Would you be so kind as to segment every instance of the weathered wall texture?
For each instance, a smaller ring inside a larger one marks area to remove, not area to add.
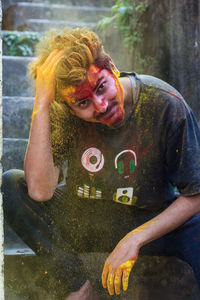
[[[153,57],[152,64],[151,66],[147,66],[155,76],[157,76],[165,80],[174,86],[181,92],[194,111],[199,122],[200,120],[200,36],[200,0],[164,0],[160,1],[150,0],[150,4],[143,21],[145,25],[142,52],[143,57],[149,55]]]

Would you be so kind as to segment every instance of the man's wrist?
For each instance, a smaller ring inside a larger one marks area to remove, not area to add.
[[[150,242],[149,235],[148,237],[147,231],[145,227],[145,225],[143,229],[143,225],[136,228],[132,231],[131,232],[130,234],[132,235],[132,239],[134,244],[138,249],[138,250],[143,246],[149,242]]]
[[[33,110],[33,114],[35,114],[42,111],[49,111],[50,103],[49,103],[46,101],[41,101],[41,98],[39,102],[36,97]]]
[[[140,248],[146,243],[143,240],[143,238],[141,234],[137,231],[137,228],[135,229],[128,234],[129,235],[131,235],[132,244],[134,248],[137,248],[139,252]]]
[[[37,105],[39,107],[49,107],[51,105],[51,101],[49,101],[48,97],[37,97],[36,95],[35,100],[35,105]]]

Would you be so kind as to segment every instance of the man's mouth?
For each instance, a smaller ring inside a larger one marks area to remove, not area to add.
[[[110,106],[109,105],[106,111],[107,112],[101,113],[100,113],[96,116],[96,120],[99,121],[105,121],[103,122],[107,121],[112,118],[116,111],[116,107],[118,104],[118,102],[117,101],[113,101]]]

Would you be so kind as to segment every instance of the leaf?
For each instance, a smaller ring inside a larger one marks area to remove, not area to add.
[[[112,24],[113,20],[114,22],[115,17],[105,17],[99,21],[97,25],[98,30],[99,29],[103,29],[111,24]]]
[[[11,33],[13,34],[7,33],[3,33],[2,38],[4,44],[6,45],[5,49],[5,55],[14,56],[33,56],[34,50],[35,45],[40,41],[40,39],[39,35],[34,33],[27,34]]]

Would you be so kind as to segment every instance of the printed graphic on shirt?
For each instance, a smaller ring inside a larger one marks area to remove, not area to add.
[[[88,186],[90,185],[84,184],[83,187],[78,187],[77,194],[79,197],[86,198],[97,199],[101,199],[102,197],[102,193],[101,189],[100,189],[93,187]]]
[[[116,193],[114,193],[113,198],[114,201],[120,203],[128,205],[132,205],[133,203],[133,187],[128,187],[126,188],[118,188]]]
[[[115,168],[122,179],[123,179],[127,181],[127,183],[130,183],[133,176],[133,174],[137,165],[137,160],[135,152],[132,150],[128,149],[120,152],[115,158]],[[118,190],[114,193],[113,198],[114,201],[120,203],[128,205],[132,205],[133,203],[133,187],[122,187],[116,189]]]
[[[99,171],[103,168],[104,162],[104,157],[100,150],[96,148],[88,148],[83,154],[81,160],[81,162],[83,166],[86,170],[90,172],[95,173]]]
[[[129,179],[133,174],[135,170],[137,163],[136,155],[134,151],[127,149],[128,150],[124,150],[119,153],[118,154],[115,158],[115,169],[117,169],[119,175],[123,177],[125,179]]]
[[[113,198],[114,201],[122,204],[131,205],[133,204],[133,194],[134,188],[129,185],[132,181],[133,174],[137,165],[137,160],[136,155],[134,151],[129,149],[127,149],[118,153],[114,159],[114,168],[117,172],[117,176],[120,183],[123,179],[123,182],[127,182],[127,185],[119,187],[114,191]],[[82,155],[81,159],[81,163],[84,168],[88,171],[88,178],[89,180],[82,185],[77,187],[77,195],[83,198],[98,199],[102,199],[102,189],[94,186],[94,178],[99,171],[103,169],[104,165],[104,155],[99,149],[95,148],[88,148]]]
[[[89,148],[82,154],[81,161],[82,166],[89,172],[88,175],[90,182],[91,183],[85,183],[81,186],[77,186],[77,194],[78,196],[83,198],[100,199],[102,198],[102,192],[101,188],[95,187],[93,185],[94,174],[98,172],[103,168],[104,164],[104,157],[100,150],[96,148],[92,147],[93,148]]]

